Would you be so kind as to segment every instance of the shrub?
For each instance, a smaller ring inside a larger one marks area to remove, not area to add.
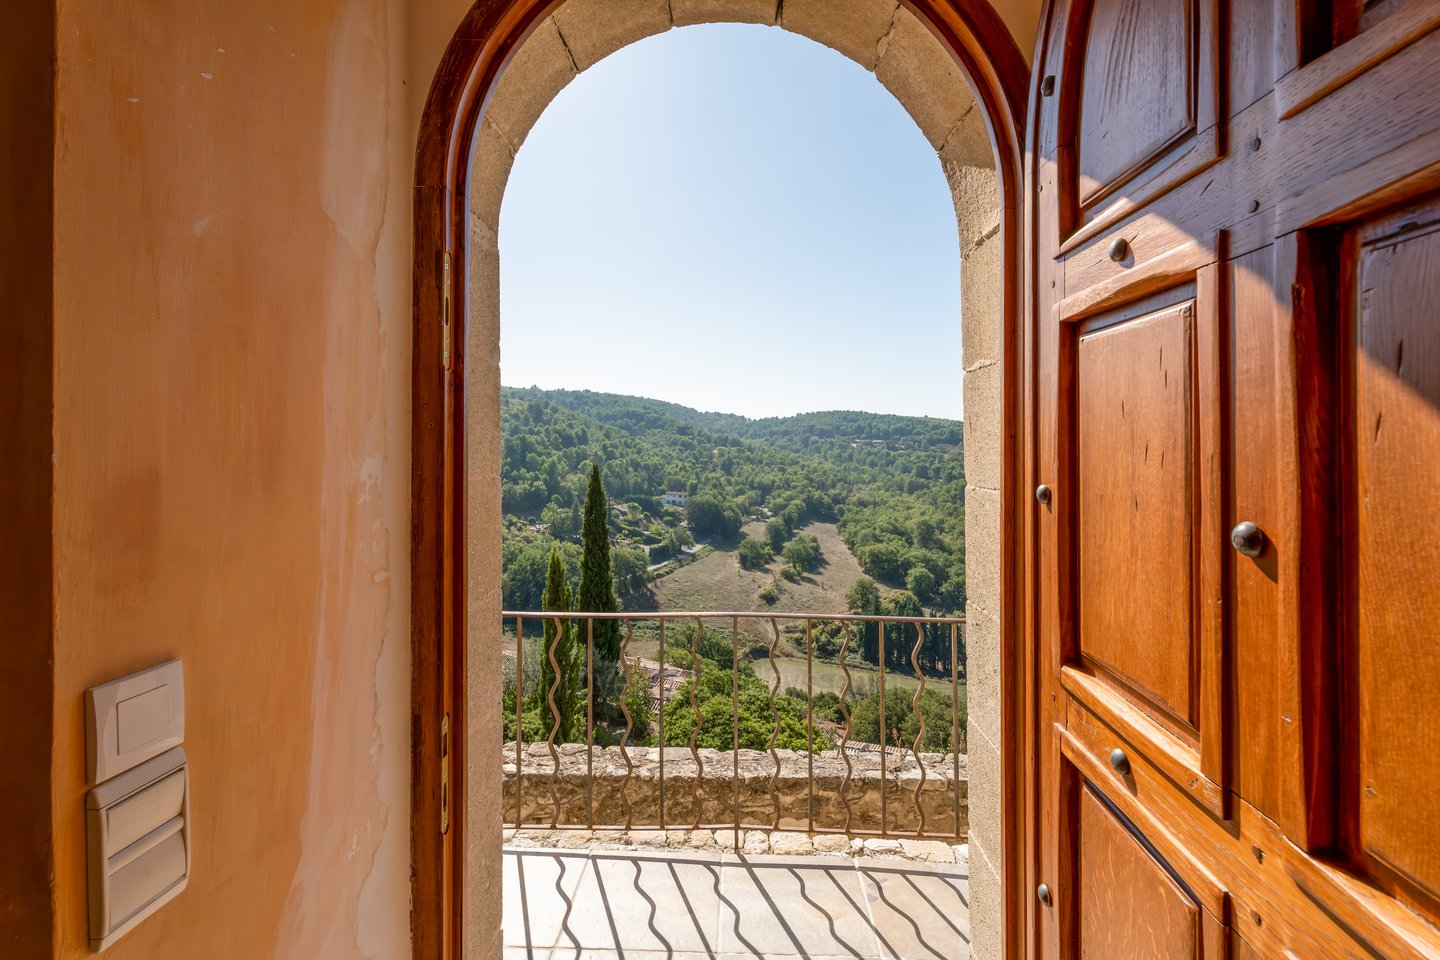
[[[748,570],[754,570],[759,569],[770,563],[773,558],[774,554],[770,547],[766,542],[747,536],[740,544],[738,550],[738,557],[741,567]]]
[[[803,535],[797,537],[784,547],[782,555],[787,563],[803,571],[810,571],[816,569],[821,563],[821,553],[818,540],[815,536]]]
[[[779,718],[778,727],[772,718],[769,702],[769,688],[751,673],[741,672],[739,676],[738,716],[739,746],[745,749],[767,750],[773,732],[777,749],[805,750],[810,742],[816,751],[830,749],[834,745],[824,733],[811,727],[807,738],[806,701],[803,693],[793,688],[775,698],[775,710]],[[696,747],[730,750],[735,746],[734,727],[737,722],[736,702],[732,697],[732,674],[716,671],[682,685],[665,707],[665,745],[686,746],[696,728],[695,713],[689,702],[690,685],[695,684],[696,701],[701,715]]]

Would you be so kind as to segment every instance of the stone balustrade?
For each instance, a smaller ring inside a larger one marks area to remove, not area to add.
[[[849,753],[850,773],[838,749],[808,755],[803,751],[779,750],[779,772],[769,751],[699,749],[700,773],[688,747],[665,747],[664,752],[664,808],[666,825],[706,824],[717,827],[735,823],[737,808],[741,825],[789,830],[808,829],[812,788],[815,829],[865,833],[881,831],[882,805],[888,830],[899,835],[917,831],[916,787],[925,833],[964,836],[968,831],[966,756],[922,752],[919,764],[911,751],[888,753],[883,784],[879,751]],[[521,824],[587,824],[587,784],[593,824],[600,826],[657,827],[660,823],[661,769],[659,748],[595,747],[589,765],[584,744],[557,744],[558,772],[545,742],[526,745],[522,753]],[[513,741],[503,749],[503,815],[506,823],[516,823],[516,759]],[[632,767],[627,782],[626,752]]]

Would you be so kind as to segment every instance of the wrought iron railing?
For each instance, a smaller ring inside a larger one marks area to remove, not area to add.
[[[513,695],[513,771],[507,768],[505,825],[519,828],[614,830],[689,828],[733,831],[737,848],[743,831],[803,830],[810,833],[956,840],[965,837],[962,704],[963,619],[760,612],[592,613],[504,612],[501,630],[514,645],[507,701]],[[782,643],[804,650],[805,793],[799,814],[784,816],[777,786],[783,767],[779,748],[781,677],[777,652]],[[715,751],[696,747],[705,721],[696,695],[707,660],[698,649],[708,633],[729,634],[730,749]],[[852,740],[855,671],[848,655],[867,633],[877,663],[862,669],[874,679],[878,737],[868,741]],[[741,749],[741,677],[768,671],[769,740],[762,751]],[[556,699],[566,665],[556,655],[562,640],[584,659],[568,666],[583,676],[584,743],[558,744],[563,706]],[[908,644],[909,669],[902,681],[915,684],[908,703],[915,733],[901,744],[886,707],[888,677],[893,699],[896,670],[887,668],[887,643]],[[741,756],[751,766],[767,753],[773,768],[768,782],[771,815],[767,821],[755,816],[755,804],[741,801]],[[814,670],[817,662],[837,665],[845,678],[835,709],[841,720],[827,724],[815,718]],[[827,778],[821,790],[836,793],[845,818],[817,816],[816,777],[817,743],[828,739],[824,731],[839,732],[837,751],[820,757],[834,773],[843,762],[844,776]],[[648,739],[649,730],[637,731],[630,706],[637,676],[643,673],[655,705],[657,750],[636,748],[635,738]],[[948,692],[949,728],[939,750],[924,750],[930,730],[922,704],[928,688]],[[597,752],[611,780],[619,776],[616,749],[624,766],[617,816],[597,819],[595,805]],[[597,682],[596,626],[614,620],[622,629],[618,667],[601,653],[599,668],[608,676],[623,675],[619,691]],[[686,744],[665,744],[666,706],[684,688],[694,723]],[[666,667],[666,631],[678,624],[695,626],[688,645],[691,672]],[[560,799],[561,753],[573,761],[583,748],[585,772],[565,779],[571,789],[583,779],[583,813]],[[549,816],[527,817],[527,756],[533,769],[548,759],[549,773],[531,770],[546,783]],[[544,739],[524,737],[526,702],[550,722]],[[625,718],[604,733],[619,744],[596,748],[597,709]],[[532,657],[549,665],[547,689],[526,663],[526,646],[537,633],[543,637]],[[856,820],[853,801],[860,786],[869,802],[878,786],[879,812]],[[830,623],[825,639],[842,638],[830,656],[817,655],[815,630]],[[667,753],[673,780],[689,781],[689,798],[667,797]],[[710,769],[708,789],[705,756],[730,759],[729,771]],[[868,765],[859,784],[855,763],[878,758],[878,785]],[[637,774],[636,756],[654,760],[654,773]],[[906,784],[913,814],[898,815]],[[728,778],[729,798],[717,794]],[[553,625],[549,642],[543,640],[544,626]],[[940,789],[940,816],[933,795]],[[689,817],[674,816],[688,805]]]

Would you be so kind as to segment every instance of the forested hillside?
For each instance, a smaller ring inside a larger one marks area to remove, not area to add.
[[[964,611],[964,545],[962,427],[958,421],[838,411],[763,420],[703,412],[656,400],[590,392],[502,388],[505,605],[513,610],[538,607],[550,548],[557,543],[573,577],[578,569],[580,517],[590,462],[599,462],[610,501],[617,586],[622,596],[643,589],[655,564],[694,550],[697,543],[740,552],[742,564],[777,560],[797,576],[823,562],[796,531],[811,521],[833,521],[860,564],[900,604],[948,614]],[[741,538],[740,527],[751,518],[767,521],[764,536]],[[663,505],[659,498],[669,490],[688,495],[684,509]]]

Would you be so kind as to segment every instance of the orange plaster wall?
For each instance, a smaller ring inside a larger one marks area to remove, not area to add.
[[[80,0],[59,4],[54,205],[54,759],[52,793],[57,957],[86,957],[83,689],[173,656],[184,661],[195,846],[191,884],[179,898],[106,953],[117,960],[398,957],[409,956],[409,426],[411,172],[417,126],[410,87],[427,86],[441,50],[415,49],[415,24],[449,39],[435,21],[459,22],[459,3],[393,0]]]

